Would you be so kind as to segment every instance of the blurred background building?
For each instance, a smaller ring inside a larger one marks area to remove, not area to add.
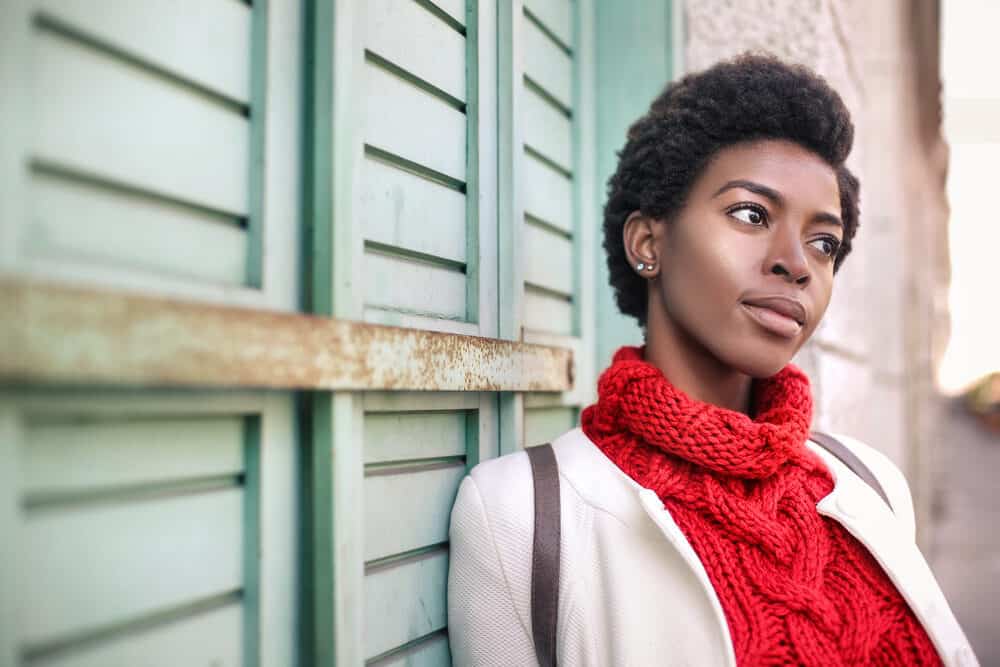
[[[1000,661],[988,612],[1000,555],[990,480],[998,442],[959,401],[942,397],[937,384],[953,315],[957,334],[994,325],[961,323],[992,306],[987,292],[967,308],[953,288],[990,280],[949,263],[948,147],[942,134],[941,28],[949,29],[935,2],[651,0],[326,0],[202,3],[3,0],[0,9],[0,213],[0,604],[0,665],[239,664],[448,665],[445,602],[449,510],[460,478],[476,462],[546,440],[574,426],[614,348],[640,339],[634,324],[615,313],[598,234],[603,193],[627,127],[671,78],[751,48],[814,67],[839,88],[859,130],[851,163],[862,180],[862,225],[821,330],[796,359],[814,380],[818,428],[857,435],[893,457],[912,483],[921,541],[985,665]],[[980,234],[989,202],[964,209],[959,188],[988,193],[987,171],[962,171],[960,156],[997,140],[996,89],[975,87],[990,74],[975,59],[956,66],[969,87],[945,91],[985,128],[953,145],[952,226]],[[993,335],[991,352],[948,351],[974,360],[946,377],[956,391],[987,372],[976,364],[998,350]],[[975,393],[980,413],[993,414],[997,382]]]

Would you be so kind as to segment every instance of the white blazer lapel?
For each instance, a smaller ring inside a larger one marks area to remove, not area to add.
[[[949,606],[925,559],[912,539],[905,532],[884,500],[866,483],[851,471],[838,459],[824,450],[814,448],[828,466],[835,480],[834,490],[816,505],[819,513],[836,520],[867,548],[895,585],[923,625],[946,666],[969,667],[978,665],[970,645]]]
[[[694,573],[710,600],[718,623],[726,644],[725,649],[727,665],[736,666],[736,659],[728,624],[718,596],[709,579],[703,564],[668,510],[654,491],[636,485],[638,498],[644,509],[669,542],[676,548]]]

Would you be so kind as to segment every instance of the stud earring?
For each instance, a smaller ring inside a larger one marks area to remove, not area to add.
[[[648,264],[641,262],[636,265],[636,269],[639,271],[647,270],[653,270],[656,266],[653,264]]]

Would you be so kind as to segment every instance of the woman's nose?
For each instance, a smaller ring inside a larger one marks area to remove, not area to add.
[[[797,234],[788,230],[784,233],[778,232],[773,238],[772,251],[766,263],[769,272],[783,277],[788,281],[804,287],[809,284],[811,277],[810,267]]]
[[[783,262],[779,260],[772,265],[771,272],[780,275],[785,276],[787,280],[792,281],[799,285],[804,286],[808,285],[811,278],[808,269],[805,264],[802,264],[801,269],[795,268],[790,268]]]

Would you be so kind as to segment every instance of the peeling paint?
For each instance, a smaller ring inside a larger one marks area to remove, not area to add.
[[[7,382],[173,386],[251,387],[341,390],[567,391],[573,387],[571,349],[286,313],[254,310],[6,278],[0,281],[0,380]]]

